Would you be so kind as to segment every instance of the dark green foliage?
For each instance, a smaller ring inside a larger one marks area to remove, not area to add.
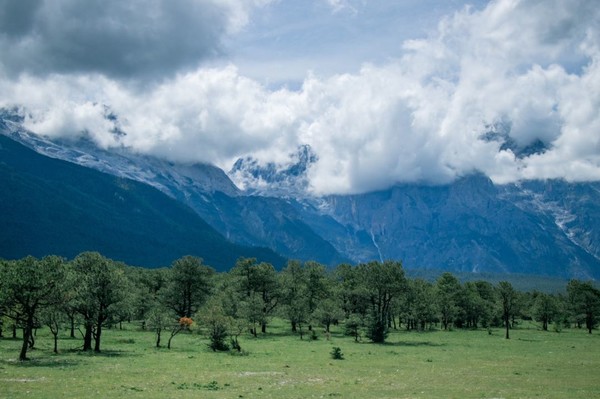
[[[435,289],[433,284],[421,279],[408,280],[407,290],[400,300],[399,310],[404,321],[407,330],[424,330],[436,320],[438,310],[437,301],[433,300],[435,297]]]
[[[460,310],[457,305],[461,289],[460,283],[456,277],[450,273],[446,272],[439,277],[436,283],[436,298],[443,327],[447,330],[449,326],[457,317]]]
[[[222,305],[222,295],[218,294],[211,298],[198,314],[198,317],[201,321],[201,323],[205,329],[207,338],[209,339],[208,347],[214,351],[228,351],[230,348],[227,341],[230,336],[230,330],[232,330],[234,322],[232,318],[226,315]],[[236,342],[236,345],[239,349],[239,343],[237,343],[237,335],[232,337]]]
[[[40,260],[30,256],[16,261],[0,261],[0,307],[9,310],[7,314],[11,315],[15,324],[20,324],[23,328],[23,343],[18,360],[27,360],[27,350],[33,347],[34,331],[41,311],[62,303],[66,298],[63,284],[66,277],[66,267],[63,259],[56,256],[47,256]]]
[[[209,346],[213,351],[228,351],[229,347],[226,342],[228,336],[227,329],[226,325],[216,325],[211,327],[210,331],[208,336],[210,341]]]
[[[505,338],[507,339],[511,338],[509,332],[511,325],[510,326],[511,317],[515,315],[517,304],[518,294],[509,282],[503,281],[499,283],[497,288],[499,300],[499,305],[501,310],[502,316],[503,321],[505,326]]]
[[[308,280],[304,269],[299,261],[291,260],[281,273],[281,279],[283,314],[290,322],[292,332],[299,332],[302,340],[303,331],[302,328],[307,322],[310,316],[308,300]]]
[[[372,342],[377,343],[383,343],[387,337],[389,332],[387,326],[385,322],[375,317],[372,317],[368,319],[366,327],[366,335]]]
[[[108,320],[119,312],[120,308],[125,305],[129,286],[129,282],[124,275],[124,265],[115,262],[96,252],[84,252],[76,257],[73,262],[74,278],[76,282],[74,297],[74,308],[83,317],[85,329],[83,350],[91,350],[91,341],[93,336],[95,343],[94,350],[99,353],[101,349],[101,338],[102,330]]]
[[[358,315],[352,314],[345,322],[345,334],[354,337],[356,343],[360,340],[360,329],[362,326],[362,321]]]
[[[167,281],[164,288],[160,292],[162,302],[169,308],[179,317],[191,317],[208,298],[212,290],[212,278],[215,270],[203,264],[201,258],[189,256],[185,256],[174,261],[167,275]]]
[[[597,324],[600,317],[600,290],[596,289],[590,282],[582,282],[577,280],[573,280],[568,283],[567,289],[569,304],[572,313],[576,323],[579,324],[584,323],[589,333],[591,334],[593,329]]]
[[[331,352],[330,353],[332,359],[337,360],[343,360],[344,358],[344,356],[342,352],[340,347],[333,347]]]
[[[533,300],[532,313],[534,319],[542,324],[542,329],[547,332],[549,324],[553,322],[559,315],[560,313],[558,300],[553,296],[548,294],[542,293],[534,293],[535,297]]]
[[[156,335],[156,347],[161,348],[161,341],[163,332],[173,330],[171,329],[179,328],[175,315],[169,310],[158,304],[148,311],[147,315],[145,328],[147,328],[154,331]]]
[[[17,261],[0,261],[0,311],[6,335],[11,329],[15,337],[19,328],[24,330],[21,360],[34,345],[34,330],[43,324],[49,327],[56,344],[59,331],[69,324],[78,325],[84,337],[83,349],[99,351],[103,329],[113,327],[127,316],[144,315],[139,320],[141,327],[156,332],[156,347],[161,347],[161,334],[169,334],[168,348],[174,335],[187,331],[199,331],[205,334],[213,351],[233,351],[244,354],[238,339],[251,329],[256,336],[256,329],[270,314],[266,307],[281,304],[278,315],[289,318],[301,338],[308,332],[308,339],[317,340],[323,330],[311,327],[310,321],[322,323],[327,341],[332,337],[326,326],[341,323],[346,333],[358,341],[362,332],[374,343],[385,343],[396,311],[407,327],[423,330],[441,322],[435,316],[442,296],[455,304],[451,328],[478,328],[504,325],[509,339],[509,329],[522,319],[539,322],[545,331],[552,322],[556,331],[573,326],[584,327],[591,333],[600,318],[600,292],[591,282],[571,281],[567,287],[568,296],[518,292],[506,280],[495,286],[483,281],[461,284],[450,274],[443,275],[435,285],[422,280],[406,280],[400,262],[373,262],[355,267],[341,267],[333,274],[322,273],[318,264],[306,267],[292,260],[280,274],[269,264],[258,263],[253,259],[241,259],[230,273],[216,274],[196,257],[185,257],[174,261],[171,269],[142,271],[114,261],[94,252],[84,252],[68,263],[59,257],[51,256],[38,260],[30,256]],[[191,313],[198,321],[198,329],[192,328]],[[315,307],[311,315],[309,303],[312,294]],[[322,289],[309,288],[310,279]]]
[[[244,317],[252,325],[252,329],[256,335],[256,325],[260,325],[262,333],[266,333],[266,329],[269,319],[278,305],[281,298],[281,289],[277,274],[274,268],[271,264],[263,262],[257,263],[255,258],[239,258],[231,272],[231,287],[233,296],[237,299],[239,310],[238,316]]]
[[[333,298],[327,298],[320,301],[318,305],[313,314],[313,318],[325,327],[325,331],[329,334],[331,325],[336,323],[344,318],[344,314],[338,301]]]
[[[357,271],[359,278],[359,284],[365,292],[369,305],[368,309],[369,317],[367,324],[367,331],[366,335],[374,342],[383,343],[387,335],[388,322],[391,314],[391,305],[394,298],[398,297],[405,291],[407,286],[401,262],[387,261],[383,263],[379,262],[371,262],[359,265]]]
[[[241,346],[237,337],[231,337],[230,340],[230,345],[231,349],[241,353],[242,351],[242,350]]]

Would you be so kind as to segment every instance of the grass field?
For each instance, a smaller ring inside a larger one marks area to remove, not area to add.
[[[298,336],[288,335],[288,325],[275,321],[267,335],[255,339],[248,336],[241,337],[240,342],[247,355],[236,356],[225,353],[214,353],[207,348],[207,340],[198,334],[180,334],[174,338],[172,350],[154,348],[154,333],[142,331],[132,324],[124,330],[106,330],[103,336],[103,352],[99,354],[79,352],[81,340],[63,338],[59,343],[60,355],[53,355],[50,335],[44,329],[38,332],[35,350],[30,353],[31,361],[17,362],[20,340],[0,339],[0,398],[77,398],[88,397],[111,398],[462,398],[600,398],[600,333],[589,335],[584,330],[566,329],[560,333],[540,331],[533,325],[512,330],[511,340],[505,340],[501,330],[494,330],[491,336],[484,330],[472,331],[392,332],[386,344],[357,343],[334,330],[329,341],[322,334],[317,341],[300,340]],[[344,355],[344,360],[333,360],[329,354],[334,346],[340,347]]]

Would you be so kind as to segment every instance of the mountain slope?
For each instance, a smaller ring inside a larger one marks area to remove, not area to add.
[[[0,256],[6,258],[19,258],[30,254],[36,256],[56,254],[70,258],[85,250],[96,250],[107,256],[131,264],[151,267],[168,265],[177,258],[189,254],[203,257],[206,263],[218,269],[231,268],[239,256],[255,257],[281,266],[285,261],[272,251],[259,248],[246,248],[230,243],[190,209],[151,187],[131,180],[113,176],[67,162],[43,156],[0,134],[0,183],[3,188],[0,192]]]
[[[590,249],[598,247],[597,235],[600,198],[586,202],[588,219],[581,222],[588,230],[573,228],[573,236],[565,235],[565,228],[576,219],[568,220],[562,228],[555,215],[539,209],[544,202],[538,199],[537,209],[518,196],[523,192],[515,188],[497,187],[485,176],[477,174],[460,179],[449,185],[439,186],[401,185],[381,192],[350,196],[333,196],[325,198],[328,214],[354,233],[354,239],[338,242],[337,247],[341,253],[362,249],[364,258],[402,259],[407,267],[441,269],[454,271],[520,273],[586,278],[600,278],[600,260]],[[577,243],[574,237],[577,231],[587,238],[588,248]],[[554,195],[562,197],[560,189]],[[573,186],[563,183],[562,188]]]
[[[125,149],[105,150],[99,148],[87,139],[53,141],[31,133],[22,127],[20,117],[13,112],[0,110],[0,133],[48,157],[60,159],[117,176],[132,179],[154,187],[192,209],[204,220],[229,240],[237,244],[254,247],[267,247],[289,258],[317,260],[330,266],[350,260],[338,252],[331,243],[319,236],[300,216],[293,205],[294,200],[250,195],[239,190],[221,169],[207,164],[184,164],[169,162],[158,158],[131,153]]]

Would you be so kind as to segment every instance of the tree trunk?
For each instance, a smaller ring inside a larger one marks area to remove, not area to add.
[[[17,338],[17,328],[16,323],[13,323],[12,328],[12,338],[15,339]]]
[[[93,326],[88,322],[86,322],[85,329],[84,338],[83,351],[88,351],[92,349],[92,330]]]
[[[266,332],[266,326],[267,326],[266,322],[262,322],[261,325],[261,331],[264,335]]]
[[[157,339],[156,343],[156,347],[158,348],[160,347],[161,337],[161,329],[156,329]]]
[[[58,331],[57,333],[53,333],[54,343],[54,349],[53,351],[56,355],[58,352]]]
[[[95,346],[94,351],[96,352],[100,352],[100,347],[102,328],[102,323],[99,319],[95,336]]]
[[[28,326],[26,326],[23,331],[23,341],[19,357],[19,360],[22,361],[28,360],[26,354],[27,356],[27,352],[29,345],[29,340],[31,333],[31,328]]]
[[[33,314],[27,318],[25,325],[23,329],[23,341],[19,357],[19,360],[22,361],[28,360],[26,354],[27,356],[27,351],[29,347],[32,336],[33,324]]]
[[[506,316],[505,317],[505,326],[506,328],[505,339],[510,339],[509,335],[509,331],[510,327],[509,319],[508,315]]]
[[[72,316],[69,316],[70,320],[70,338],[75,338],[75,319],[74,315],[70,315]]]
[[[297,330],[297,323],[295,321],[291,321],[291,330],[292,332],[296,332]]]
[[[176,334],[171,333],[171,334],[168,341],[167,348],[170,349],[171,349],[171,342],[173,338]]]

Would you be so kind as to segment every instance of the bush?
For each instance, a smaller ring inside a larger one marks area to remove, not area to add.
[[[214,351],[229,351],[229,346],[225,343],[227,336],[228,338],[227,330],[225,326],[220,324],[216,324],[211,327],[209,334],[209,338],[210,342],[208,346]]]
[[[310,335],[311,340],[318,340],[318,336],[316,332],[314,331],[316,330],[311,330],[311,337]]]
[[[333,347],[331,352],[330,353],[332,359],[337,360],[342,360],[344,359],[343,354],[340,347]]]
[[[388,329],[384,322],[374,319],[368,322],[367,328],[366,335],[372,342],[377,343],[383,343],[387,337],[388,333]]]
[[[345,334],[354,337],[356,343],[360,340],[360,329],[362,325],[362,321],[358,315],[352,314],[345,322]]]
[[[235,351],[241,352],[242,350],[238,340],[237,337],[231,337],[230,340],[230,345],[232,350],[237,350]]]

